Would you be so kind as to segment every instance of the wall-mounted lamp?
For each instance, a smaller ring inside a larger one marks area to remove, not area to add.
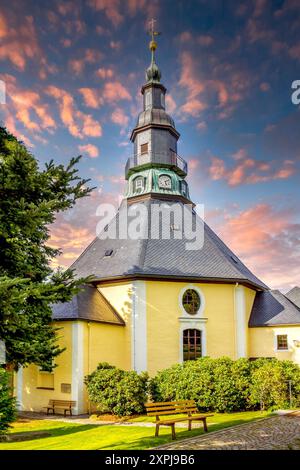
[[[297,349],[298,348],[300,347],[300,340],[293,340],[294,345]]]

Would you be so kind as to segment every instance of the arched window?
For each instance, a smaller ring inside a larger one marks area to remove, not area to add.
[[[202,356],[202,334],[201,330],[193,329],[187,329],[183,331],[183,361],[194,360]]]
[[[196,315],[200,308],[201,304],[200,296],[199,295],[197,291],[193,289],[187,289],[184,293],[182,298],[182,302],[184,309],[188,314],[192,315]]]

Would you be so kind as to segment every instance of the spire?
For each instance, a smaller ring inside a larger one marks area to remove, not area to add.
[[[157,36],[161,34],[160,32],[155,31],[154,27],[154,23],[157,21],[153,19],[150,22],[150,28],[148,32],[151,37],[151,40],[149,44],[149,48],[151,52],[151,63],[149,67],[147,68],[146,73],[146,77],[147,83],[158,83],[160,82],[161,74],[160,70],[157,65],[155,61],[155,51],[157,47],[157,43],[155,40],[155,36]]]

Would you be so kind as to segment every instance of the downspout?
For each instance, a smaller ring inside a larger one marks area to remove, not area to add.
[[[238,286],[239,288],[239,284],[237,281],[234,287],[233,294],[234,313],[234,358],[237,359],[238,352],[237,349],[237,321],[236,302],[236,290]]]
[[[87,363],[88,369],[88,375],[90,375],[90,344],[91,330],[91,326],[89,321],[88,324],[88,358],[88,365]],[[88,413],[90,416],[91,412],[91,405],[89,397],[88,399]]]

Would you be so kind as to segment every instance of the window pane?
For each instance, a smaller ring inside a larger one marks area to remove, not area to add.
[[[191,315],[195,315],[198,311],[200,307],[201,303],[199,295],[195,290],[191,289],[187,289],[183,296],[183,300],[182,300],[185,311]]]
[[[288,349],[288,346],[287,335],[277,335],[277,349],[280,350],[284,350]]]
[[[192,329],[188,329],[183,331],[183,359],[184,361],[189,360],[194,360],[202,356],[201,332],[200,330]]]

